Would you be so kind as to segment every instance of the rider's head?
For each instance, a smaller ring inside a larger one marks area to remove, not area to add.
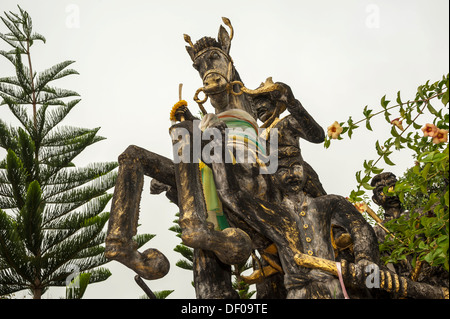
[[[258,117],[258,119],[264,123],[263,127],[267,127],[286,110],[286,104],[282,102],[280,93],[278,90],[274,90],[274,91],[252,94],[253,105]],[[255,90],[263,89],[267,84],[267,80],[266,83],[261,83],[260,87]],[[270,84],[274,85],[271,81]]]
[[[267,94],[263,94],[256,96],[253,100],[253,101],[258,118],[260,121],[265,122],[272,116],[275,111],[276,107],[276,103],[272,100],[271,100],[269,95]]]

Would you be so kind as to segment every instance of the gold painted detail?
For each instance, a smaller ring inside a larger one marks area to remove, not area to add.
[[[400,287],[399,276],[396,274],[394,274],[395,288],[395,292],[397,293],[399,291]]]
[[[442,287],[443,299],[449,299],[449,290],[448,288]]]
[[[386,272],[387,282],[387,286],[386,291],[391,292],[392,290],[392,279],[391,275],[389,271]]]
[[[245,283],[250,284],[260,283],[260,282],[264,281],[264,279],[273,274],[278,273],[278,270],[269,265],[270,266],[266,266],[262,269],[258,269],[254,271],[251,275],[247,276],[241,276],[242,279]]]
[[[278,250],[275,244],[273,244],[269,245],[266,249],[265,247],[264,252],[269,254],[276,255],[278,252]]]
[[[305,254],[300,253],[295,255],[294,259],[296,263],[300,266],[307,267],[305,268],[319,269],[334,275],[337,276],[337,267],[335,262],[330,260],[320,258],[312,256]]]
[[[408,284],[406,278],[402,277],[401,278],[403,290],[402,294],[404,294],[401,296],[406,297],[407,295],[407,290]]]

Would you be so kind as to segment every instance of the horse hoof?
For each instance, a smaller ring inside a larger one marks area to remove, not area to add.
[[[150,248],[141,253],[137,252],[140,256],[132,269],[140,276],[145,279],[150,280],[158,279],[164,277],[168,273],[170,268],[170,264],[168,260],[165,255],[156,249]]]
[[[136,248],[136,243],[132,241],[128,242],[124,242],[111,240],[107,240],[105,252],[106,258],[117,261],[133,270],[141,277],[148,280],[152,280],[162,278],[169,272],[170,264],[166,256],[156,249],[148,249],[141,253]]]

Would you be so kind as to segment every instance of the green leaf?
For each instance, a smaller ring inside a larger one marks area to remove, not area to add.
[[[381,156],[385,153],[384,152],[381,147],[378,140],[376,142],[376,147],[377,153],[380,157]]]
[[[390,117],[388,117],[392,114],[387,111],[385,111],[384,114],[385,120],[389,123],[391,123]]]
[[[417,90],[419,96],[424,100],[428,99],[427,98],[424,93],[423,91],[423,87],[425,86],[419,86],[418,88],[418,92]]]
[[[374,174],[378,174],[382,173],[384,169],[382,168],[373,167],[372,170],[372,171]]]
[[[367,190],[372,190],[376,188],[371,186],[367,183],[362,183],[362,186]]]
[[[416,130],[423,128],[422,127],[421,125],[416,123],[417,122],[412,122],[413,126]]]
[[[438,116],[438,112],[433,108],[430,102],[428,102],[427,105],[427,107],[430,112],[431,113],[436,116]]]
[[[355,175],[356,177],[357,182],[360,184],[361,182],[361,171],[357,171]]]
[[[403,105],[403,103],[402,103],[400,95],[400,91],[398,91],[397,96],[396,102],[400,105]]]
[[[444,106],[448,104],[449,100],[449,92],[448,90],[442,95],[442,99],[441,100]]]
[[[400,136],[396,129],[394,125],[392,125],[391,130],[391,135],[395,137],[399,137]]]
[[[387,106],[390,102],[389,100],[386,100],[386,95],[384,95],[381,99],[381,105],[385,110]]]
[[[366,121],[366,127],[369,131],[373,131],[371,126],[370,123],[369,117]]]
[[[371,114],[373,110],[369,109],[368,110],[368,105],[367,105],[364,107],[363,114],[366,118],[370,117],[370,113]]]
[[[383,157],[384,160],[386,164],[390,165],[391,166],[395,166],[395,163],[392,162],[387,155],[386,153]]]
[[[428,173],[431,167],[431,163],[430,162],[426,164],[422,171],[421,176],[425,179],[427,179],[428,175]]]
[[[447,190],[444,196],[445,204],[448,208],[450,206],[449,203],[450,205],[449,200],[449,190]]]
[[[419,162],[420,161],[425,163],[432,162],[436,153],[434,152],[428,152],[430,153],[425,152],[424,154],[423,152],[419,158]]]
[[[165,299],[173,292],[175,291],[173,290],[163,290],[161,291],[155,291],[154,293],[156,297],[156,299]]]

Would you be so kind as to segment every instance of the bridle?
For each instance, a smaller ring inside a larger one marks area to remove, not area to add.
[[[251,95],[255,95],[272,92],[276,90],[281,91],[285,90],[280,85],[272,82],[271,77],[269,84],[253,90],[246,88],[241,81],[232,81],[233,60],[227,53],[220,48],[216,47],[207,47],[195,55],[194,62],[207,52],[216,51],[227,58],[228,62],[227,73],[225,74],[219,70],[215,69],[210,69],[203,75],[202,80],[203,83],[208,76],[212,74],[218,75],[226,81],[226,85],[220,90],[210,93],[206,93],[203,86],[196,90],[193,100],[198,104],[203,115],[206,115],[207,113],[203,105],[208,99],[210,95],[214,95],[226,92],[235,96],[241,95],[244,93]],[[282,102],[277,102],[276,112],[274,112],[270,118],[266,121],[262,127],[266,127],[270,125],[279,114],[284,110]],[[204,93],[205,97],[202,99],[199,98],[200,91]],[[232,88],[236,85],[240,86],[237,92]]]
[[[232,77],[233,61],[231,57],[227,53],[221,49],[216,47],[209,47],[204,49],[197,54],[194,59],[194,63],[199,58],[207,52],[216,51],[225,57],[228,61],[227,73],[225,75],[221,70],[215,69],[211,69],[206,72],[205,73],[202,78],[203,83],[208,76],[212,74],[216,74],[225,80],[226,84],[222,89],[211,93],[205,93],[204,87],[200,87],[195,93],[194,97],[194,101],[198,103],[200,108],[204,115],[207,113],[204,108],[203,105],[208,99],[209,96],[219,94],[225,92],[230,93],[236,96],[241,95],[243,91],[236,92],[232,89],[235,84],[239,84],[241,87],[245,87],[241,81],[232,81]],[[205,97],[202,99],[199,98],[200,91],[204,93]]]

